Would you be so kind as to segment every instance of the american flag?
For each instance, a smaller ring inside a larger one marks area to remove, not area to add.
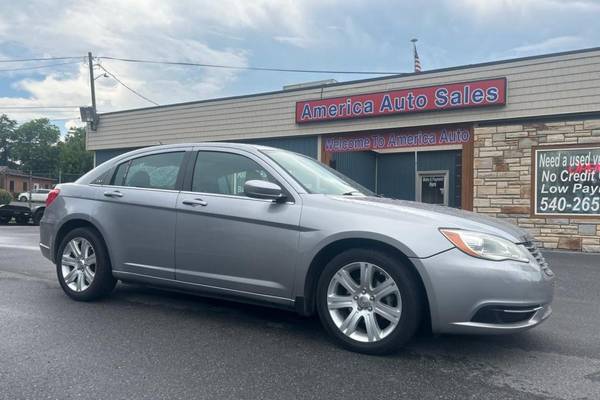
[[[412,39],[414,40],[410,40],[413,42],[414,56],[414,72],[419,73],[421,72],[421,64],[417,50],[416,45],[416,39]]]

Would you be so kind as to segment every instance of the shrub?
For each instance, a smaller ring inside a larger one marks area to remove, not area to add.
[[[13,199],[11,193],[3,189],[0,189],[0,205],[5,204],[9,204]]]

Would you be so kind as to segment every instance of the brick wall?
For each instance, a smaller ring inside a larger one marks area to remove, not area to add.
[[[12,180],[14,183],[14,189],[11,193],[16,200],[16,196],[20,193],[25,191],[23,184],[29,185],[29,178],[27,177],[12,175],[9,174],[5,175],[0,175],[0,186],[4,186],[3,188],[10,192],[10,183]],[[50,188],[54,185],[54,181],[33,178],[31,182],[32,184],[32,191],[36,184],[41,188]]]
[[[600,119],[559,122],[527,123],[519,125],[500,125],[492,127],[474,127],[474,211],[505,219],[530,231],[542,247],[584,251],[589,252],[600,252],[600,219],[587,219],[568,217],[530,217],[530,201],[532,193],[531,180],[531,149],[533,145],[579,144],[600,143]]]

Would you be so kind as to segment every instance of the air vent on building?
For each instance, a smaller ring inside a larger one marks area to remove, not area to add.
[[[306,82],[302,83],[285,85],[283,86],[283,90],[288,90],[301,89],[314,87],[318,87],[333,84],[338,82],[334,79],[326,79],[328,80],[323,80]]]

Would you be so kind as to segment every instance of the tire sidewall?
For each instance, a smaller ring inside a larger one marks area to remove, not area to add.
[[[64,292],[73,299],[80,301],[90,301],[102,297],[111,291],[115,284],[107,251],[103,243],[98,234],[91,229],[85,228],[76,228],[67,234],[62,240],[57,252],[56,261],[56,269],[58,280]],[[62,268],[61,264],[63,252],[67,244],[73,239],[79,237],[86,239],[93,247],[96,257],[96,269],[94,278],[91,285],[85,290],[81,292],[77,292],[68,287],[62,275]]]
[[[422,306],[419,286],[413,272],[400,262],[386,253],[379,251],[367,249],[351,249],[336,256],[326,265],[320,276],[317,289],[317,310],[323,326],[339,345],[347,349],[369,354],[382,354],[391,353],[398,350],[409,340],[413,337],[420,323]],[[402,303],[402,313],[398,324],[394,331],[380,341],[372,343],[360,342],[350,338],[341,332],[332,320],[327,307],[327,290],[332,277],[340,268],[354,262],[369,262],[383,269],[395,282],[400,292]]]
[[[39,210],[37,210],[33,213],[32,217],[32,221],[34,225],[39,225],[41,220],[43,216],[43,212]]]

